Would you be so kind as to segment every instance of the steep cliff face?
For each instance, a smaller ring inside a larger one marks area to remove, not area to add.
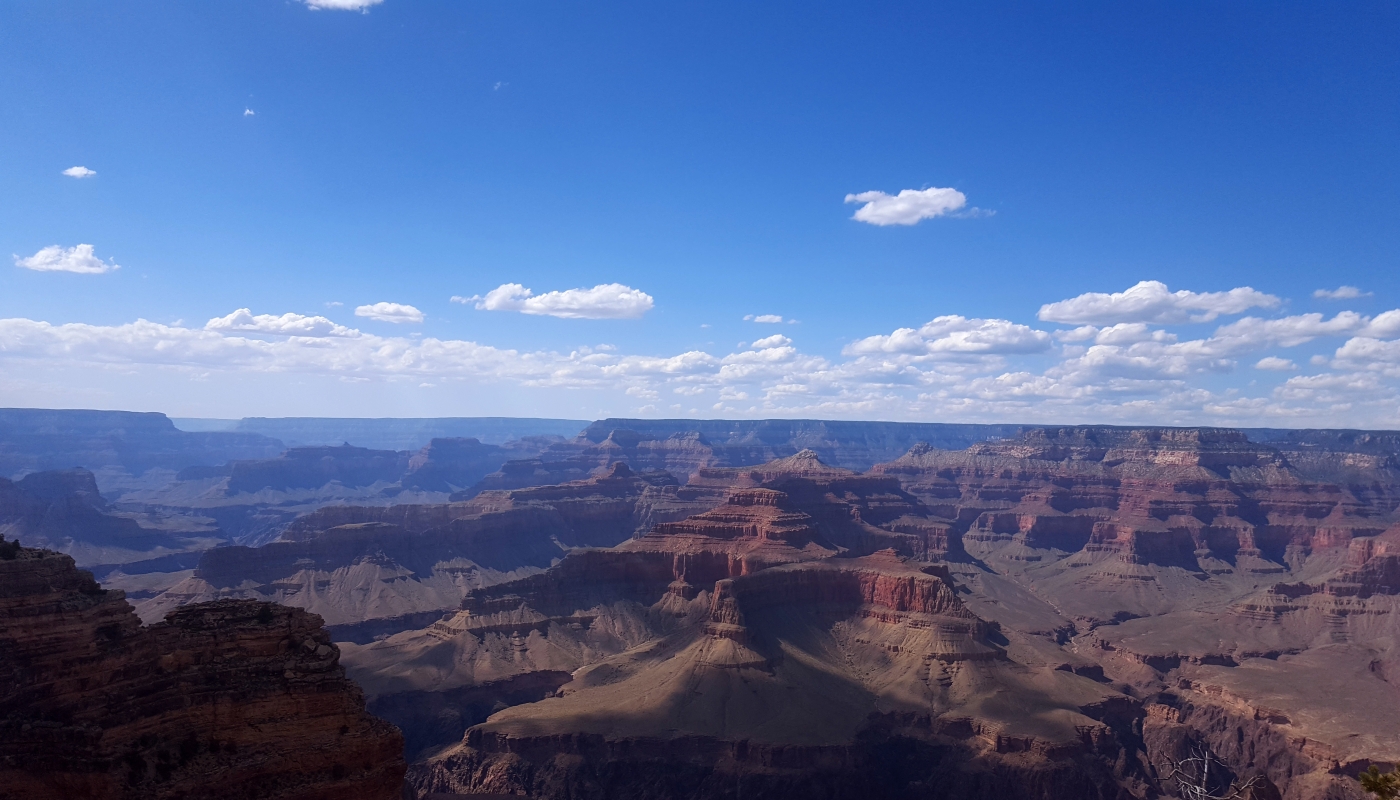
[[[28,800],[83,798],[352,798],[397,799],[404,769],[401,737],[392,726],[365,713],[363,697],[338,664],[338,652],[314,615],[268,603],[229,601],[185,607],[158,625],[144,629],[120,592],[104,591],[66,555],[25,548],[0,559],[0,797]]]

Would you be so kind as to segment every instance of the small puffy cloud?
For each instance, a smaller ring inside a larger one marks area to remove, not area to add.
[[[1312,294],[1313,297],[1319,299],[1339,300],[1346,299],[1355,299],[1368,296],[1371,296],[1371,292],[1362,292],[1358,287],[1347,285],[1343,285],[1334,290],[1322,289],[1317,289]]]
[[[1051,337],[1048,333],[1005,320],[968,318],[952,315],[936,318],[919,329],[901,328],[888,335],[875,335],[853,342],[842,351],[848,355],[862,355],[883,353],[928,354],[971,354],[986,355],[1043,352],[1051,347]]]
[[[360,331],[339,325],[324,317],[287,313],[279,316],[271,315],[253,315],[249,309],[241,308],[223,317],[211,319],[204,327],[206,331],[259,333],[273,335],[319,337],[339,336],[343,337],[360,336]]]
[[[84,166],[73,166],[62,171],[62,174],[66,176],[80,179],[95,176],[97,172],[89,169]]]
[[[100,274],[119,269],[119,265],[107,262],[95,257],[93,245],[88,244],[80,244],[66,249],[58,245],[43,248],[34,255],[29,257],[12,256],[17,267],[37,271],[50,271],[86,274]]]
[[[1270,356],[1260,359],[1255,365],[1255,369],[1270,371],[1292,371],[1297,369],[1297,365],[1292,360],[1274,356]]]
[[[1222,314],[1237,314],[1252,308],[1275,308],[1281,304],[1280,298],[1244,286],[1224,292],[1197,293],[1185,290],[1171,292],[1164,283],[1157,281],[1142,281],[1125,291],[1112,294],[1093,292],[1042,306],[1038,314],[1040,320],[1072,324],[1158,323],[1205,322],[1213,320]]]
[[[421,323],[426,316],[420,310],[410,305],[387,302],[379,302],[374,304],[358,306],[354,312],[356,316],[363,317],[378,321],[398,324],[403,323]]]
[[[754,341],[750,347],[754,350],[759,350],[780,347],[784,347],[792,344],[792,340],[787,337],[780,334],[775,334],[770,336]]]
[[[644,292],[619,283],[601,284],[589,289],[578,288],[535,295],[532,290],[520,284],[511,283],[502,285],[483,296],[452,297],[453,302],[465,303],[474,302],[477,309],[495,311],[513,311],[530,315],[544,315],[569,319],[638,319],[654,307],[654,299]]]
[[[769,314],[758,315],[750,314],[743,317],[744,321],[750,321],[758,323],[771,324],[779,324],[785,320],[781,315]]]
[[[862,204],[853,215],[853,219],[878,226],[901,225],[913,225],[922,220],[937,217],[957,211],[966,205],[966,195],[954,189],[937,187],[922,190],[906,189],[893,196],[880,191],[871,191],[846,195],[845,202]]]
[[[305,4],[313,10],[343,10],[367,12],[369,7],[380,4],[384,0],[304,0]]]
[[[249,108],[245,108],[245,110],[242,115],[246,117],[251,116],[255,116],[256,112]]]

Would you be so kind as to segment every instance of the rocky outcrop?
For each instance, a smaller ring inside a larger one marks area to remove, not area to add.
[[[104,591],[65,555],[24,548],[0,560],[0,797],[28,800],[87,798],[360,798],[386,800],[398,797],[403,773],[402,738],[392,726],[365,713],[363,697],[338,664],[338,652],[314,615],[277,605],[247,601],[228,601],[184,607],[153,627],[143,628],[120,592]]]

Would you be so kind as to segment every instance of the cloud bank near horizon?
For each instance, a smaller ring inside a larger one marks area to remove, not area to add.
[[[626,353],[602,344],[568,350],[520,350],[447,337],[382,335],[349,327],[322,315],[258,314],[244,307],[197,327],[140,320],[119,325],[57,324],[24,318],[0,319],[0,360],[19,365],[136,371],[175,380],[188,376],[255,373],[330,377],[353,383],[512,388],[541,398],[533,414],[552,403],[568,404],[569,389],[601,393],[615,415],[774,416],[1027,422],[1092,422],[1400,428],[1400,308],[1369,316],[1352,310],[1267,316],[1244,312],[1281,308],[1282,299],[1244,286],[1224,292],[1175,291],[1147,280],[1119,293],[1089,293],[1047,304],[1040,309],[1041,324],[949,314],[849,341],[836,356],[807,352],[796,338],[777,333],[726,351],[694,349],[670,353]],[[498,298],[516,312],[531,299],[548,298],[534,313],[575,312],[586,302],[563,291],[537,295],[508,283]],[[423,322],[424,314],[410,305],[380,303],[356,308],[355,315],[377,321]],[[602,287],[605,300],[637,291],[613,283]]]

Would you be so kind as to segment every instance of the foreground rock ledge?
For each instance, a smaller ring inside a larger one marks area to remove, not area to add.
[[[144,629],[121,592],[105,591],[67,555],[23,548],[0,561],[0,799],[31,800],[86,798],[274,798],[278,800],[385,800],[400,797],[405,766],[400,733],[393,726],[366,713],[363,694],[347,677],[318,615],[258,601],[229,600],[193,605],[171,612],[164,622]]]

